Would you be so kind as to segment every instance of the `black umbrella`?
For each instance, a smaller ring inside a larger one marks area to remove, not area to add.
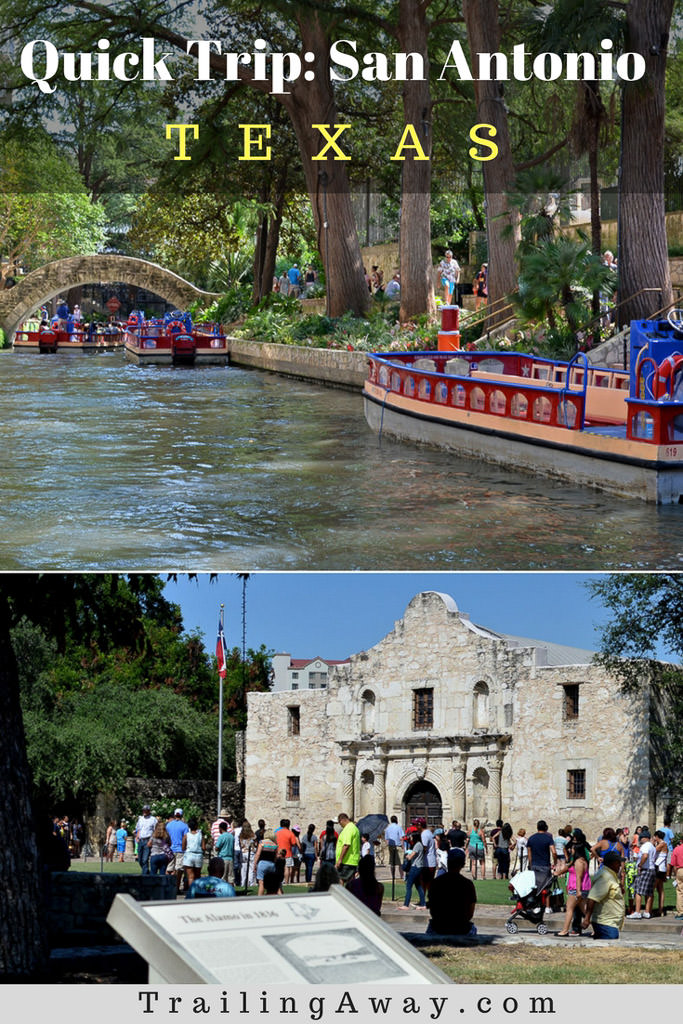
[[[358,828],[361,834],[367,834],[370,842],[371,842],[383,835],[386,827],[389,823],[389,818],[383,814],[370,814],[365,816],[356,822]]]

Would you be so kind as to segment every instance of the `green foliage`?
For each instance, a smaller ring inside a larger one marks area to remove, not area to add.
[[[260,304],[257,310],[247,317],[237,333],[242,337],[285,344],[293,344],[304,347],[345,349],[351,351],[418,350],[434,348],[436,344],[437,328],[425,315],[405,324],[398,323],[398,304],[389,302],[384,297],[376,298],[368,318],[359,318],[349,312],[338,318],[331,318],[324,314],[302,314],[299,300],[273,295]]]
[[[450,247],[461,265],[469,262],[469,233],[476,230],[478,226],[472,207],[471,196],[449,192],[439,192],[432,197],[430,213],[431,217],[431,237],[433,253],[441,258],[445,249]],[[485,254],[481,256],[481,262],[487,258]]]
[[[7,347],[7,340],[5,336],[4,330],[0,327],[0,349]]]
[[[251,290],[248,285],[238,284],[229,290],[218,300],[207,307],[201,307],[197,304],[191,308],[196,322],[217,322],[223,324],[232,323],[238,320],[252,305]]]
[[[602,633],[600,650],[595,660],[617,678],[624,693],[635,694],[649,686],[653,736],[655,755],[651,759],[652,768],[660,787],[673,796],[683,797],[683,577],[673,573],[628,574],[600,577],[588,584],[592,596],[599,599],[611,616]]]
[[[247,649],[245,661],[242,660],[242,653],[237,646],[227,652],[226,663],[226,677],[224,681],[224,708],[226,721],[236,729],[246,728],[247,712],[247,695],[251,692],[268,692],[272,685],[272,675],[270,654],[263,645],[257,650]]]
[[[187,778],[212,776],[216,768],[217,682],[214,663],[197,634],[183,632],[179,608],[165,600],[160,577],[82,574],[77,576],[7,577],[0,585],[0,595],[12,626],[11,639],[17,665],[28,752],[36,785],[50,802],[69,794],[88,801],[100,790],[118,788],[128,775]]]
[[[99,204],[92,203],[76,170],[44,134],[38,132],[21,142],[4,133],[0,137],[0,248],[4,257],[2,278],[13,272],[16,263],[29,270],[49,261],[77,254],[91,254],[96,252],[103,238],[104,210]]]
[[[197,190],[179,197],[165,188],[156,187],[141,198],[136,207],[128,235],[128,242],[135,254],[150,258],[189,279],[196,285],[212,290],[221,290],[234,287],[249,269],[253,255],[253,237],[261,205],[252,201],[231,199],[219,192]]]
[[[206,838],[210,833],[210,822],[206,820],[205,815],[206,811],[191,799],[184,795],[181,788],[181,792],[172,797],[166,797],[147,799],[131,807],[129,812],[133,819],[129,829],[132,833],[137,818],[142,812],[143,803],[149,803],[151,814],[160,820],[165,822],[174,815],[175,808],[179,807],[184,811],[183,817],[186,822],[195,817],[200,824],[200,829]]]
[[[115,679],[104,677],[91,687],[62,693],[48,711],[26,710],[24,716],[28,755],[36,786],[58,802],[69,794],[83,800],[91,799],[100,791],[120,787],[129,775],[188,777],[204,777],[215,772],[216,731],[214,722],[194,709],[187,700],[170,690],[138,690]]]
[[[589,245],[583,238],[576,239],[561,235],[557,237],[546,236],[533,243],[527,243],[520,253],[519,299],[523,315],[528,320],[547,320],[553,330],[561,329],[562,319],[574,336],[591,318],[590,297],[594,289],[611,296],[615,282],[615,274],[602,263],[600,255],[591,253]]]

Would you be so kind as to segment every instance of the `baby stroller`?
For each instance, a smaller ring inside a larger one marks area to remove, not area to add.
[[[531,870],[526,870],[519,873],[510,881],[509,888],[513,894],[511,898],[517,905],[505,924],[507,932],[514,934],[518,932],[519,928],[516,918],[521,917],[535,925],[538,933],[542,935],[548,933],[548,926],[544,922],[544,914],[548,903],[549,895],[554,883],[554,879],[550,870],[541,885],[537,885],[535,872]]]

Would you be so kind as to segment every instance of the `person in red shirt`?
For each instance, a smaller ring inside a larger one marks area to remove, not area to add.
[[[298,839],[290,827],[290,823],[289,819],[281,819],[280,826],[274,833],[277,844],[279,849],[285,851],[285,875],[284,880],[285,884],[291,883],[294,869],[294,864],[293,849],[299,849]]]

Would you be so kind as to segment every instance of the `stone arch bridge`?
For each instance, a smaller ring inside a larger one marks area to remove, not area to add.
[[[100,282],[120,282],[144,288],[160,296],[171,305],[183,309],[199,299],[208,304],[221,296],[217,294],[202,291],[172,272],[142,259],[117,255],[99,254],[95,255],[71,257],[49,263],[30,273],[11,289],[0,292],[0,324],[9,342],[22,322],[37,308],[54,297],[75,286]]]

